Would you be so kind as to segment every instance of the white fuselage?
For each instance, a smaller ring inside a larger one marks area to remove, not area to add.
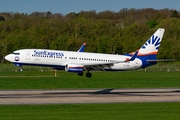
[[[21,49],[23,50],[18,50],[6,56],[5,59],[9,61],[14,63],[16,65],[33,65],[40,66],[59,67],[64,67],[68,64],[87,65],[93,66],[94,65],[101,65],[113,63],[113,65],[105,67],[104,66],[105,70],[114,70],[118,71],[127,70],[132,70],[140,68],[142,66],[142,62],[140,59],[136,58],[132,61],[124,61],[128,58],[132,58],[130,56],[120,55],[104,54],[94,53],[80,52],[64,51],[56,50],[36,49]]]

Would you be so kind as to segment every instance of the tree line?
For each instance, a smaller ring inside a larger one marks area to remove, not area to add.
[[[157,29],[161,27],[166,29],[161,46],[159,50],[158,58],[173,58],[180,61],[180,25],[179,12],[175,10],[171,10],[167,8],[158,10],[152,8],[142,9],[132,9],[122,8],[119,12],[115,12],[107,10],[98,13],[94,10],[88,11],[82,11],[78,13],[72,12],[66,15],[62,15],[61,13],[56,13],[52,14],[50,11],[46,12],[34,12],[30,14],[22,13],[12,13],[6,12],[0,13],[0,58],[1,62],[4,62],[4,56],[14,51],[15,50],[27,48],[36,48],[49,49],[64,50],[77,51],[82,44],[86,41],[87,45],[85,51],[89,52],[119,54],[124,54],[135,51],[141,47],[146,41]]]

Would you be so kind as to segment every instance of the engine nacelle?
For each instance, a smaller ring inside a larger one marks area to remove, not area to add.
[[[84,65],[71,64],[67,64],[65,67],[65,71],[70,72],[74,72],[78,73],[83,72],[84,68]]]

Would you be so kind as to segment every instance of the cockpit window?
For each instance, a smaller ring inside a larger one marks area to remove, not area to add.
[[[12,54],[16,55],[20,55],[20,53],[13,52]]]

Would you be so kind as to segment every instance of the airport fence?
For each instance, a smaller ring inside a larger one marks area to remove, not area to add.
[[[1,63],[0,66],[0,72],[5,71],[11,71],[14,72],[12,71],[17,72],[21,69],[13,64],[7,63]],[[23,71],[39,71],[43,72],[44,71],[53,71],[53,69],[49,67],[45,67],[33,66],[24,66],[22,67]]]
[[[151,66],[145,69],[140,69],[137,71],[165,71],[169,72],[174,71],[172,72],[179,71],[180,71],[180,62],[174,61],[172,62],[161,62],[153,66]],[[19,71],[19,67],[15,66],[13,65],[15,64],[9,63],[0,63],[0,72],[5,71],[12,71],[17,72]],[[23,66],[23,71],[42,71],[40,72],[47,71],[55,71],[50,67],[46,67],[30,66]]]

